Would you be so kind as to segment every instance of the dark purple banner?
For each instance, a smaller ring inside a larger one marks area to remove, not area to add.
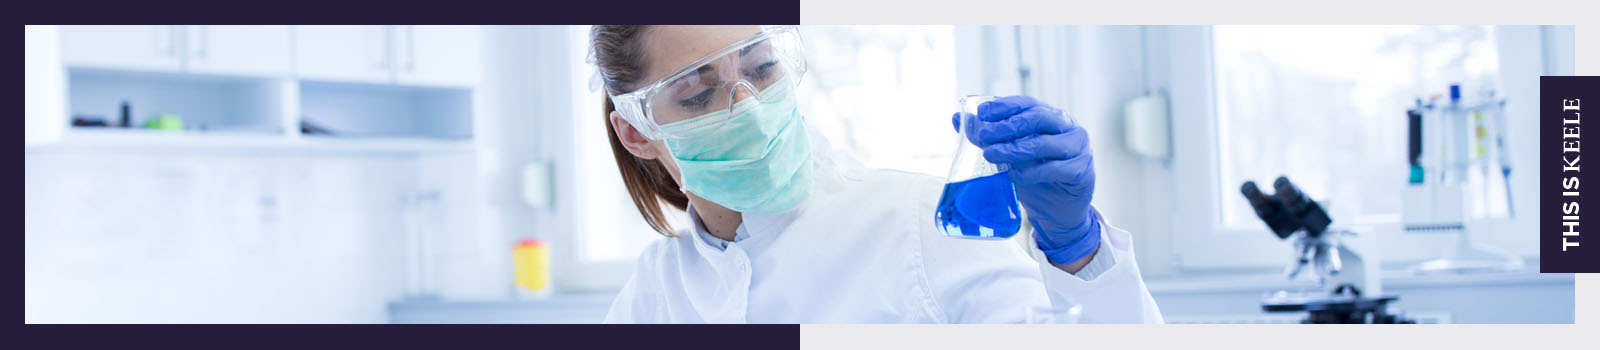
[[[1593,213],[1585,214],[1582,209],[1597,210],[1586,198],[1600,196],[1600,192],[1585,193],[1583,184],[1600,185],[1589,181],[1583,170],[1583,114],[1586,104],[1589,110],[1600,110],[1600,76],[1542,76],[1540,82],[1540,188],[1540,273],[1585,273],[1600,272],[1600,229],[1600,224],[1581,224],[1586,219],[1600,214]],[[1600,170],[1591,166],[1591,172]]]
[[[346,25],[369,24],[585,25],[598,24],[757,24],[768,25],[799,24],[800,0],[752,1],[738,0],[661,1],[657,0],[547,1],[495,1],[461,0],[446,2],[338,1],[310,1],[294,0],[267,2],[224,3],[204,0],[160,0],[152,2],[106,1],[101,3],[69,2],[32,2],[18,5],[14,13],[27,13],[19,17],[24,24],[247,24],[331,24]]]
[[[294,349],[319,348],[355,349],[472,349],[495,348],[558,349],[646,349],[687,347],[697,349],[799,349],[799,326],[794,324],[718,325],[612,325],[590,324],[510,325],[136,325],[51,325],[29,324],[22,327],[25,337],[19,340],[19,348],[36,349],[43,348],[76,349],[101,348]]]

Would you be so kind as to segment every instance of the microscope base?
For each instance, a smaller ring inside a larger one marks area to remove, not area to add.
[[[1345,294],[1288,294],[1279,291],[1278,295],[1262,300],[1262,310],[1268,312],[1306,312],[1310,314],[1301,322],[1308,324],[1410,324],[1416,322],[1399,314],[1389,313],[1388,304],[1399,299],[1396,295],[1386,295],[1375,297],[1364,297]]]

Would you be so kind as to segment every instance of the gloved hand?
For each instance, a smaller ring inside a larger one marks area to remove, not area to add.
[[[1100,243],[1100,227],[1098,213],[1090,207],[1095,179],[1092,153],[1086,131],[1078,126],[1072,118],[1058,109],[1042,103],[1029,96],[1008,96],[981,104],[978,109],[977,120],[970,125],[968,139],[982,149],[985,159],[993,163],[1010,165],[1009,178],[1014,182],[1019,200],[1028,212],[1028,217],[1035,230],[1034,238],[1038,246],[1053,263],[1064,264],[1075,262],[1093,253]],[[953,123],[959,124],[959,113],[954,116]]]

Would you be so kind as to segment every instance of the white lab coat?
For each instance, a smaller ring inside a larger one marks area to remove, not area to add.
[[[640,256],[633,276],[617,296],[604,321],[609,323],[1017,323],[1026,321],[1030,310],[1059,309],[1082,304],[1082,322],[1117,323],[1159,323],[1163,321],[1135,263],[1130,234],[1102,221],[1102,244],[1089,265],[1075,276],[1050,265],[1029,237],[1020,234],[1012,240],[990,241],[944,237],[932,218],[945,181],[941,178],[898,171],[862,168],[850,160],[831,157],[826,140],[812,133],[815,182],[807,199],[791,211],[775,214],[744,214],[736,243],[709,237],[694,217],[695,227],[679,228],[678,235],[653,242]]]

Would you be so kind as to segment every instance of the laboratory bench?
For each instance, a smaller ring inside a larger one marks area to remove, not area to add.
[[[1572,274],[1541,274],[1533,271],[1484,273],[1418,275],[1401,269],[1383,272],[1384,293],[1401,297],[1393,306],[1421,323],[1572,323],[1574,319],[1574,280]],[[1297,323],[1304,315],[1293,313],[1264,313],[1259,306],[1263,296],[1279,290],[1315,290],[1315,283],[1309,279],[1287,280],[1282,274],[1269,272],[1192,272],[1176,278],[1147,279],[1147,285],[1169,323]],[[388,309],[391,323],[596,323],[602,321],[615,293],[593,293],[588,294],[557,294],[542,299],[467,301],[411,300],[391,303]]]

